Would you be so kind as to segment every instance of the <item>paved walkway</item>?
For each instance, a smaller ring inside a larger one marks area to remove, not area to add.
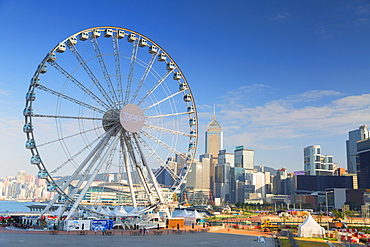
[[[79,235],[75,232],[69,234],[61,231],[58,235],[51,235],[47,232],[23,231],[0,229],[0,247],[8,247],[51,246],[55,247],[76,246],[110,246],[115,245],[128,247],[135,246],[148,246],[153,247],[174,246],[178,247],[195,246],[193,247],[202,246],[206,247],[211,246],[217,247],[218,246],[244,246],[253,247],[274,246],[272,238],[268,236],[265,237],[266,243],[258,243],[256,235],[242,234],[237,230],[220,230],[217,232],[211,232],[189,233],[189,231],[185,234],[170,234],[154,235],[151,231],[149,235],[141,236],[134,236],[128,235],[128,231],[116,231],[114,235],[110,236],[104,236],[100,234],[95,235],[93,231],[89,231],[87,235]]]

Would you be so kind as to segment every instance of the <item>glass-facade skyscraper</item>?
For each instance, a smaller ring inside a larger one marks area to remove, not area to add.
[[[223,133],[221,129],[221,125],[216,121],[216,115],[214,115],[212,121],[208,124],[207,129],[205,133],[205,153],[211,153],[214,158],[218,156],[218,152],[223,149]]]
[[[357,160],[356,160],[358,156],[357,153],[357,141],[363,140],[369,138],[369,131],[367,125],[362,125],[356,130],[349,131],[349,138],[346,142],[347,160],[347,167],[348,173],[357,173],[357,168],[356,166]]]

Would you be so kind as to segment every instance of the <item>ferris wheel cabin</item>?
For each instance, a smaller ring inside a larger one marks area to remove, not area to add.
[[[25,97],[27,101],[34,101],[35,100],[36,94],[31,92],[28,92]]]
[[[154,45],[152,45],[150,46],[148,51],[150,52],[148,53],[154,54],[158,52],[158,50],[156,46]]]
[[[33,155],[30,159],[30,163],[34,165],[40,164],[41,163],[41,159],[40,159],[39,155]]]
[[[64,43],[60,43],[57,48],[56,50],[58,53],[62,53],[66,51],[66,45]]]
[[[83,32],[79,34],[79,40],[84,41],[86,41],[89,37],[89,33],[87,32]]]
[[[31,149],[35,148],[35,143],[33,139],[28,139],[30,140],[27,140],[25,145],[26,149]]]
[[[104,33],[104,37],[108,38],[111,37],[112,37],[113,33],[113,30],[111,29],[105,29]]]
[[[31,123],[26,123],[25,125],[24,123],[23,130],[24,133],[29,133],[33,131],[33,127]]]
[[[136,35],[132,33],[128,35],[127,40],[129,42],[134,42],[136,39]]]

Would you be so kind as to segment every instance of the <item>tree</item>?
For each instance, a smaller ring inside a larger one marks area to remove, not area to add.
[[[332,210],[331,211],[332,215],[330,216],[334,219],[332,220],[340,220],[345,218],[345,214],[342,212],[338,210],[334,209]]]

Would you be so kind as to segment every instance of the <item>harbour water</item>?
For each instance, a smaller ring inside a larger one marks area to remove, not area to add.
[[[25,205],[30,205],[33,203],[31,202],[27,202],[9,201],[0,201],[0,212],[28,212],[30,211],[28,207]]]

